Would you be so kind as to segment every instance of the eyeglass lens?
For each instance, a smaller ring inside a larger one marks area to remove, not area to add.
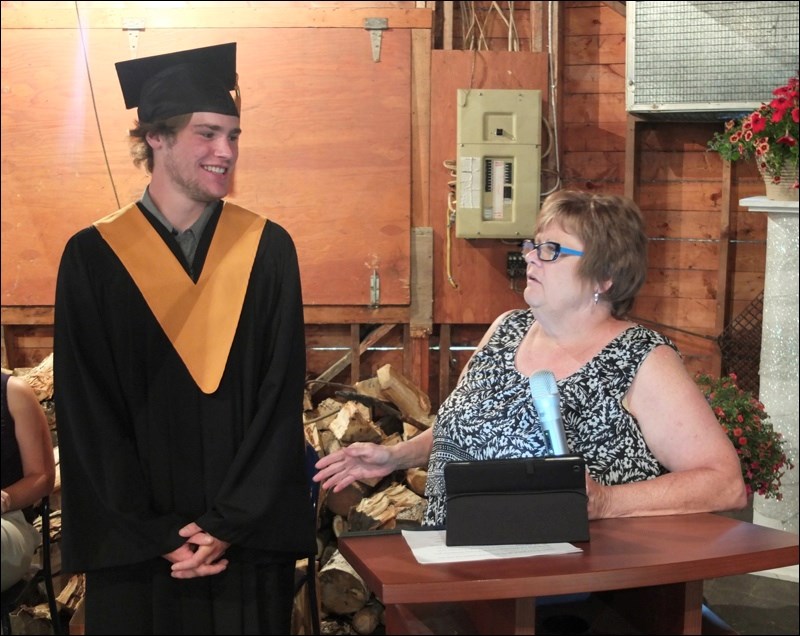
[[[536,244],[531,241],[523,241],[522,251],[523,257],[527,255],[534,250],[536,250],[538,258],[543,261],[552,261],[557,259],[561,250],[560,244],[555,242],[547,242]]]

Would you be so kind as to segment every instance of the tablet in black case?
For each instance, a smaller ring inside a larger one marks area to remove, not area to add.
[[[447,501],[446,544],[450,546],[580,542],[589,540],[587,497],[585,485],[585,463],[582,457],[575,455],[454,462],[446,464],[444,471]]]

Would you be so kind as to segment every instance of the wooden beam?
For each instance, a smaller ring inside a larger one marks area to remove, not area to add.
[[[622,16],[626,16],[626,2],[618,1],[605,1],[604,4]]]
[[[50,325],[54,324],[54,306],[18,306],[3,306],[0,312],[0,322],[4,325]]]
[[[335,377],[349,365],[353,359],[354,355],[354,351],[350,351],[317,377],[315,382],[310,383],[309,392],[313,396],[327,382],[331,381]],[[377,327],[361,341],[357,349],[358,357],[392,330],[395,324],[385,324]]]
[[[304,305],[304,323],[309,324],[348,324],[357,323],[374,324],[405,323],[410,321],[409,306],[384,306],[376,308],[358,306]],[[54,307],[50,305],[42,306],[34,306],[4,305],[0,310],[0,322],[4,325],[54,325]]]
[[[722,182],[722,194],[720,205],[718,260],[718,273],[716,293],[716,315],[715,326],[716,334],[722,333],[728,321],[729,315],[727,311],[728,304],[730,231],[731,225],[732,189],[732,163],[726,159],[723,163]],[[712,360],[713,368],[711,372],[716,375],[720,375],[722,367],[722,354],[720,349],[716,346]]]
[[[454,12],[454,2],[450,0],[446,0],[442,2],[443,10],[443,25],[442,46],[443,50],[453,50],[453,44]]]
[[[360,324],[353,324],[350,326],[351,336],[351,356],[350,360],[351,374],[351,384],[354,384],[360,380]]]
[[[377,308],[360,306],[334,305],[304,305],[304,320],[306,324],[347,324],[356,323],[375,324],[404,323],[409,322],[409,306],[382,306]]]
[[[638,203],[640,175],[639,160],[639,149],[640,143],[638,133],[638,125],[641,121],[635,116],[628,113],[626,123],[625,149],[624,168],[624,195]]]
[[[546,7],[547,3],[541,2],[531,2],[529,5],[529,17],[531,34],[530,35],[530,50],[533,52],[543,52],[544,40],[544,35],[547,31],[546,20],[547,11]]]
[[[78,13],[72,3],[62,3],[70,8],[52,7],[53,3],[33,6],[2,6],[2,29],[67,29],[79,27],[83,29],[133,29],[138,30],[192,28],[364,28],[364,19],[378,17],[387,18],[389,29],[431,29],[433,21],[433,10],[425,8],[406,9],[400,8],[368,8],[346,7],[318,8],[216,7],[168,8],[142,5],[146,3],[124,3],[132,6],[112,8],[93,7],[91,2],[78,2]]]
[[[450,358],[451,336],[451,326],[448,324],[441,324],[439,334],[439,405],[448,397],[451,389],[450,384]]]

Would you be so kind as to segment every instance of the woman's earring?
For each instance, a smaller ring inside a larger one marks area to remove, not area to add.
[[[598,304],[599,300],[599,291],[595,291],[593,298],[594,299],[594,303],[595,305]]]

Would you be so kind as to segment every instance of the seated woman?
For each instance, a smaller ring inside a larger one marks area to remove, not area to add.
[[[55,468],[53,448],[46,416],[31,386],[23,379],[3,372],[0,412],[2,416],[0,444],[2,451],[2,464],[0,468],[2,493],[2,591],[6,590],[22,578],[28,572],[34,554],[40,542],[39,532],[31,524],[34,514],[31,507],[53,491],[55,477]]]
[[[737,455],[702,394],[686,370],[675,345],[666,337],[631,321],[626,317],[647,274],[647,241],[640,212],[634,202],[624,198],[560,190],[546,198],[537,220],[534,242],[524,242],[523,251],[527,265],[527,284],[523,294],[529,308],[505,312],[494,321],[465,367],[455,389],[440,407],[433,428],[393,447],[358,442],[319,460],[315,481],[338,492],[355,480],[386,475],[395,470],[428,465],[426,525],[444,525],[446,518],[443,466],[452,461],[546,455],[544,434],[530,394],[529,375],[546,368],[556,376],[564,427],[570,448],[585,458],[589,518],[679,514],[743,508],[747,498]]]

